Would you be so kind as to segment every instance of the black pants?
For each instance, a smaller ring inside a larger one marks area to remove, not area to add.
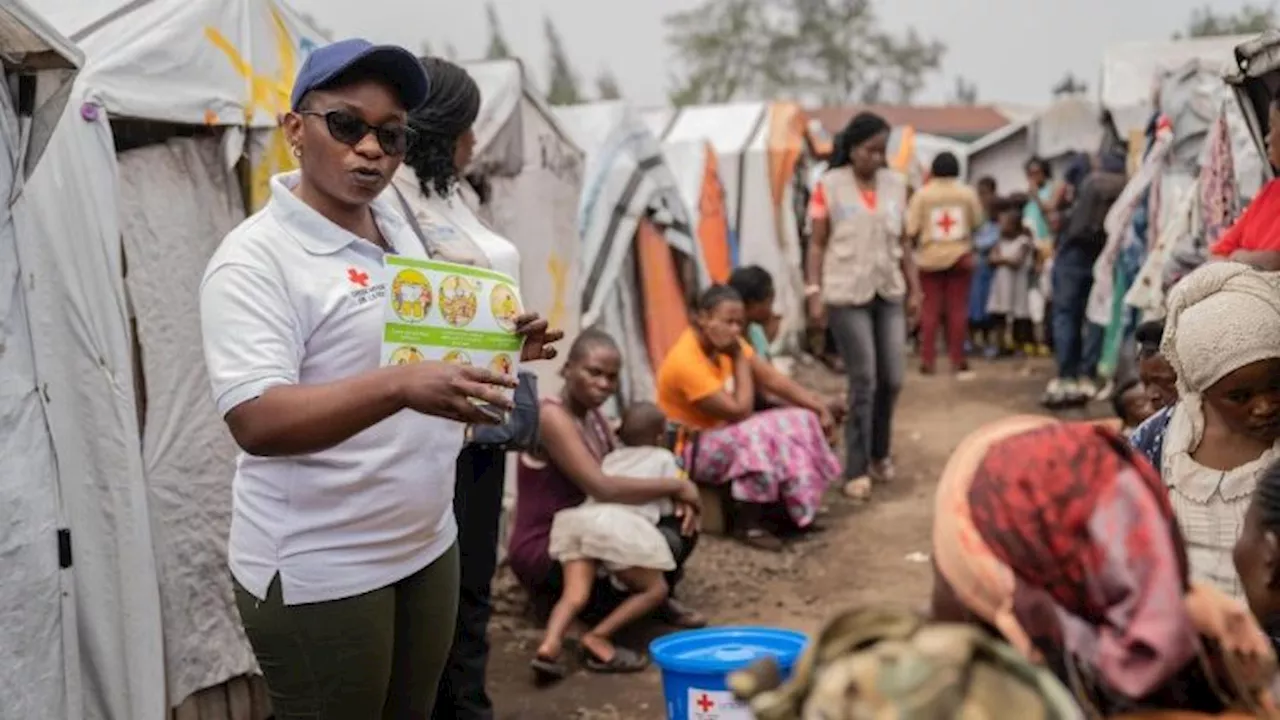
[[[458,524],[461,565],[460,595],[454,641],[438,690],[432,720],[492,720],[494,713],[485,685],[488,651],[487,628],[492,609],[491,584],[496,569],[500,519],[506,463],[504,452],[484,446],[467,446],[460,453],[456,468],[454,509]]]

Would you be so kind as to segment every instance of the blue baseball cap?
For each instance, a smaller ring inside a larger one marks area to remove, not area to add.
[[[299,71],[291,95],[291,108],[297,110],[302,99],[311,91],[325,88],[342,75],[353,68],[362,68],[375,77],[380,77],[394,87],[403,106],[411,112],[424,104],[429,92],[429,80],[420,62],[413,54],[401,47],[390,45],[375,45],[366,40],[355,38],[338,41],[316,49],[308,57]]]

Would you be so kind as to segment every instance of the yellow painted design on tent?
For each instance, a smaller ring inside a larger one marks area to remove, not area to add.
[[[231,41],[216,28],[208,25],[205,29],[205,37],[226,56],[237,74],[246,80],[248,95],[245,106],[243,123],[248,126],[259,111],[278,117],[289,111],[289,100],[297,70],[297,53],[283,18],[276,8],[270,6],[271,23],[277,51],[275,75],[260,72],[249,63]],[[294,169],[296,165],[281,128],[261,131],[269,133],[260,156],[254,157],[250,152],[249,185],[250,212],[255,212],[265,204],[269,196],[269,178],[275,174]]]
[[[564,321],[566,313],[566,304],[565,300],[567,287],[568,273],[568,265],[558,255],[553,253],[547,261],[547,266],[552,282],[552,291],[553,303],[548,315],[548,324],[555,328],[565,328]]]

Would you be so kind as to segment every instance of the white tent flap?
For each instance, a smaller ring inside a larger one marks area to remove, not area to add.
[[[165,649],[170,701],[175,705],[192,693],[257,669],[237,616],[225,562],[236,448],[209,394],[198,319],[198,289],[206,264],[222,238],[245,217],[235,177],[225,168],[217,138],[177,138],[120,155],[121,230],[125,243],[128,289],[135,308],[145,384],[145,421],[142,447],[150,503],[165,630]]]

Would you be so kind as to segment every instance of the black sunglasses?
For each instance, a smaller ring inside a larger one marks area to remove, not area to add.
[[[337,141],[354,147],[360,143],[371,131],[385,154],[393,156],[401,156],[405,154],[409,145],[411,130],[408,126],[401,124],[392,124],[377,126],[371,125],[348,111],[335,109],[323,112],[315,111],[298,111],[300,115],[320,117],[324,119],[330,135]]]

